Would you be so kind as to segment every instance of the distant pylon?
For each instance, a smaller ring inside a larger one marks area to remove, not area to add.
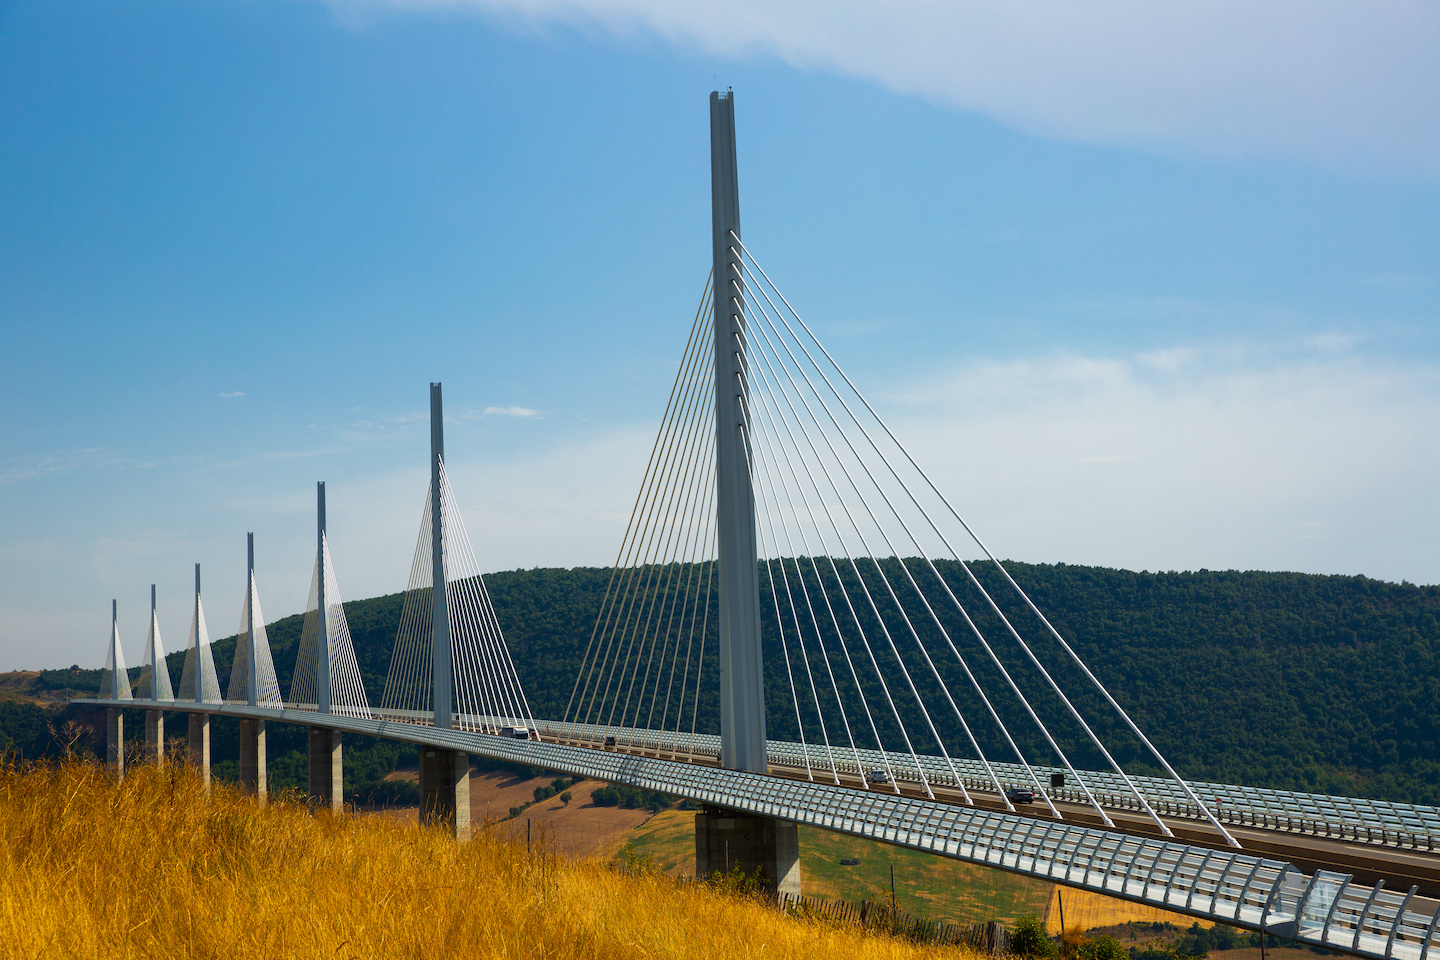
[[[198,702],[217,703],[222,699],[201,599],[201,568],[199,562],[195,566],[195,581],[194,606],[178,699],[190,700]]]
[[[328,546],[325,516],[325,484],[317,483],[317,554],[290,694],[290,704],[303,707],[315,706],[317,712],[369,718],[370,712]]]
[[[123,652],[118,635],[118,602],[112,599],[112,628],[104,670],[101,681],[100,699],[128,700],[133,699]]]
[[[250,532],[247,536],[247,585],[227,695],[229,701],[245,703],[251,706],[265,706],[280,709],[284,706],[275,673],[254,575],[254,535]]]
[[[158,620],[156,600],[156,585],[152,584],[149,635],[146,643],[144,665],[137,684],[137,694],[139,698],[157,701],[174,699],[170,677],[158,626]]]
[[[392,657],[379,709],[380,714],[412,722],[430,719],[436,727],[499,732],[504,728],[532,729],[535,724],[446,475],[444,460],[443,419],[440,383],[431,383],[430,481]]]

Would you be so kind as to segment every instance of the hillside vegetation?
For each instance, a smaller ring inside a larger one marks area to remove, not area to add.
[[[1068,565],[1007,563],[1007,568],[1174,765],[1190,778],[1440,804],[1440,588],[1390,583],[1359,577],[1228,571],[1150,573]],[[563,714],[610,575],[608,568],[501,571],[485,578],[535,715],[556,718]],[[402,594],[345,604],[368,694],[378,704],[398,623]],[[770,735],[791,738],[795,725],[779,650],[767,651]],[[0,701],[0,747],[33,734],[31,754],[45,748],[45,724]],[[270,625],[269,634],[284,689],[292,671],[302,618],[295,615]],[[1127,767],[1137,772],[1155,772],[1142,751],[1112,719],[1096,725]],[[713,618],[705,669],[710,680],[698,711],[700,732],[719,731]],[[98,689],[99,671],[56,671],[42,672],[35,685],[50,691]],[[1101,704],[1073,667],[1058,672],[1082,705],[1096,713]],[[1100,765],[1075,730],[1056,724],[1077,762]],[[222,685],[228,677],[234,637],[214,645]],[[1006,609],[1031,636],[1040,635],[1028,612]],[[1035,758],[1045,755],[1038,738],[1021,741]],[[1001,634],[996,621],[976,613],[986,632]],[[993,587],[999,572],[981,566],[978,574]],[[171,675],[179,677],[184,655],[170,656]],[[940,567],[953,584],[962,579],[954,564]],[[1055,648],[1040,642],[1054,663],[1062,658]],[[950,680],[960,698],[966,684]],[[985,745],[1001,755],[993,736]]]
[[[842,956],[858,960],[939,957],[942,950],[781,915],[766,906],[702,886],[681,887],[663,876],[621,876],[602,864],[526,855],[524,845],[507,846],[484,836],[460,845],[440,830],[406,826],[386,817],[313,816],[301,805],[281,801],[261,807],[237,791],[218,786],[208,798],[193,773],[182,767],[137,766],[118,786],[98,765],[69,762],[0,771],[0,938],[6,957],[207,958],[241,960],[301,957],[452,959],[467,958],[718,958]]]

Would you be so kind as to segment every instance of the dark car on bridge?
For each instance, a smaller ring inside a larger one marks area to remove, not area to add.
[[[1006,797],[1013,803],[1030,803],[1034,802],[1035,798],[1034,792],[1028,787],[1012,787],[1006,791]]]

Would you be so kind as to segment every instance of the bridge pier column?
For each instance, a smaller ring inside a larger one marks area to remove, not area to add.
[[[113,772],[117,780],[123,779],[125,771],[124,742],[124,721],[123,710],[116,708],[106,708],[106,762]]]
[[[457,840],[467,840],[470,834],[469,767],[467,754],[456,751],[421,747],[420,752],[419,774],[420,804],[420,824],[450,827]]]
[[[312,808],[326,808],[338,812],[343,810],[343,775],[341,741],[341,731],[310,726],[308,746],[308,795]]]
[[[146,752],[151,761],[159,765],[163,766],[165,762],[164,722],[163,712],[159,710],[145,710],[145,732]]]
[[[797,897],[801,895],[801,870],[799,854],[798,825],[787,821],[708,806],[695,817],[696,875],[701,878],[717,873],[728,874],[736,868],[749,877],[759,871],[765,884],[777,893]]]
[[[240,729],[239,746],[239,777],[241,787],[263,801],[267,794],[265,732],[265,720],[242,718],[239,722]]]
[[[188,718],[187,762],[198,769],[203,786],[208,790],[210,782],[210,715],[203,713],[189,713]]]

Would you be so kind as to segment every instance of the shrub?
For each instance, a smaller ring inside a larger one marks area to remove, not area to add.
[[[1014,928],[1009,937],[1009,953],[1013,956],[1035,960],[1053,960],[1058,957],[1058,948],[1046,935],[1044,924],[1035,913],[1027,913],[1016,919]]]
[[[1101,935],[1081,942],[1076,951],[1077,960],[1129,960],[1129,953],[1114,937]]]

